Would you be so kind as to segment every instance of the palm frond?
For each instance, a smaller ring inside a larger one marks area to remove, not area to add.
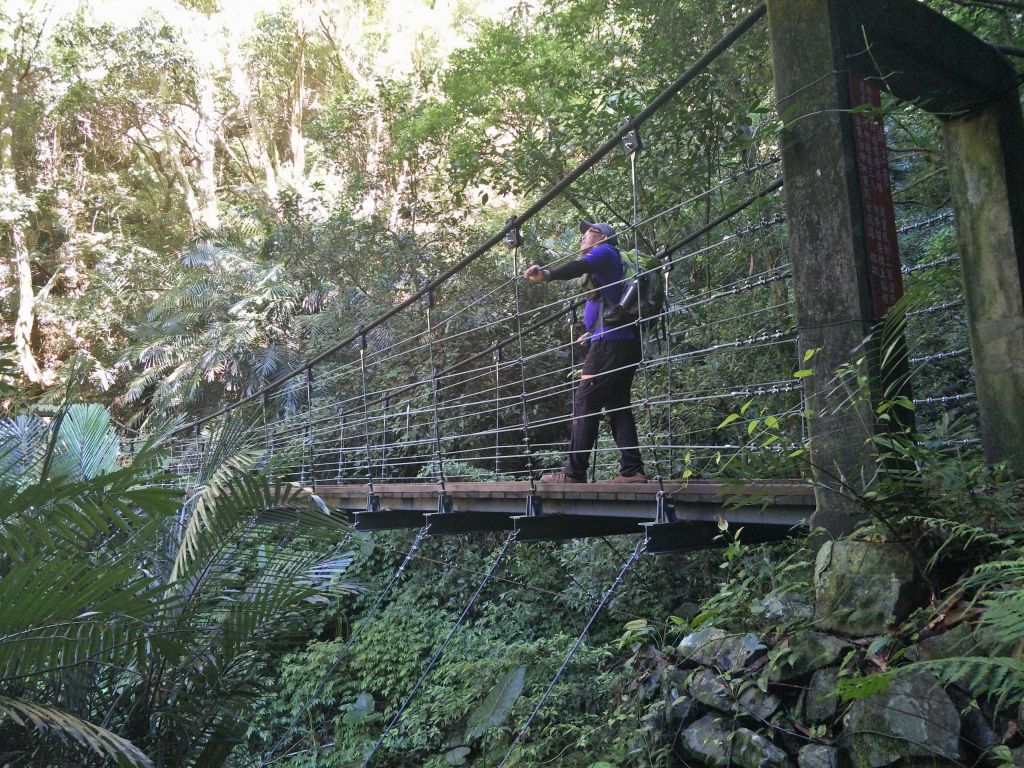
[[[106,408],[98,404],[75,404],[70,406],[60,424],[56,450],[50,474],[51,479],[87,480],[115,470],[118,466],[119,442],[111,427],[109,413]]]
[[[0,476],[6,483],[20,483],[28,481],[33,478],[45,454],[48,426],[44,420],[35,415],[21,414],[12,419],[0,419]]]
[[[39,733],[55,735],[63,740],[70,738],[101,756],[115,760],[119,765],[149,768],[154,764],[144,753],[129,741],[102,727],[49,706],[0,696],[0,710],[18,724],[26,727],[33,726]]]

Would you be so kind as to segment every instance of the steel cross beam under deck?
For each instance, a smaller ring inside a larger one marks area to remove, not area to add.
[[[430,523],[429,534],[446,535],[478,531],[517,530],[519,541],[577,538],[617,534],[645,533],[649,554],[713,547],[720,543],[719,519],[727,521],[731,530],[743,527],[742,540],[751,543],[777,540],[802,532],[814,508],[814,489],[807,483],[766,481],[738,484],[702,480],[685,483],[666,483],[660,517],[658,483],[627,485],[600,483],[564,485],[538,484],[533,509],[541,514],[527,514],[531,491],[529,482],[476,482],[446,483],[444,496],[440,484],[375,484],[371,500],[368,485],[317,485],[317,494],[330,505],[353,513],[357,530],[414,529]]]

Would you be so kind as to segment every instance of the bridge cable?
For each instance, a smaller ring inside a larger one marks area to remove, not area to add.
[[[361,764],[362,768],[367,768],[387,735],[396,724],[409,705],[419,688],[433,670],[435,665],[471,610],[479,596],[505,557],[515,540],[518,532],[514,530],[509,532],[504,544],[464,609],[444,640],[431,659],[408,695]]]
[[[650,378],[646,364],[646,354],[644,334],[643,299],[640,282],[645,276],[641,272],[639,261],[639,186],[637,164],[637,157],[644,144],[635,128],[623,138],[623,146],[629,158],[632,201],[632,215],[631,226],[633,233],[634,262],[636,271],[635,284],[637,310],[636,331],[639,337],[641,352],[640,368],[645,395],[643,405],[648,421],[648,434],[655,470],[655,478],[659,485],[659,506],[664,503],[665,487],[659,454],[656,442],[653,415],[650,404]],[[657,318],[652,318],[653,322],[668,327],[663,313]],[[668,271],[663,272],[667,287]],[[630,287],[624,286],[622,291],[628,291]],[[646,276],[651,279],[661,276]],[[657,326],[654,335],[657,340]],[[671,421],[671,405],[669,411]]]
[[[514,305],[518,363],[520,374],[520,406],[522,422],[524,451],[525,450],[530,489],[527,505],[527,514],[537,512],[536,485],[532,452],[530,440],[530,423],[527,405],[527,395],[521,307],[521,281],[516,279],[513,283]],[[507,241],[512,250],[512,271],[515,278],[519,273],[519,258],[522,239],[519,229],[513,229]]]
[[[676,243],[661,251],[661,254],[674,252],[724,222],[761,198],[777,190],[781,185],[781,179],[776,179],[773,183],[753,195],[726,213],[686,236]],[[522,328],[520,334],[525,335],[546,326],[568,313],[575,312],[583,302],[582,298],[575,298],[563,304],[554,312]],[[449,376],[471,362],[502,347],[514,338],[510,336],[479,352],[474,353],[449,365],[438,373],[439,377]],[[701,253],[710,248],[716,248],[737,238],[749,235],[780,222],[781,218],[777,217],[740,231],[719,243],[700,249],[696,253]],[[426,383],[426,379],[391,390],[388,395],[395,397]],[[674,263],[695,255],[691,253],[678,258],[667,264],[665,268],[670,268]],[[737,290],[756,287],[757,283],[749,286],[742,286]],[[721,294],[711,293],[711,299],[719,298]],[[365,342],[361,339],[357,342],[357,346],[365,346]],[[668,314],[678,310],[672,309]],[[369,419],[364,412],[364,418]]]
[[[359,353],[362,391],[366,461],[366,467],[368,487],[368,498],[372,499],[375,495],[373,481],[372,460],[367,391],[366,354],[367,339],[364,332],[358,338],[357,344]]]
[[[443,455],[438,424],[439,413],[438,394],[438,382],[439,372],[435,362],[432,321],[432,309],[434,305],[434,294],[432,290],[427,290],[423,295],[423,305],[426,317],[426,330],[429,362],[431,375],[432,419],[431,429],[437,465],[437,475],[441,488],[438,512],[450,511],[450,500],[447,494],[445,474],[443,464]]]
[[[628,559],[594,611],[568,653],[526,722],[517,733],[497,768],[503,768],[514,751],[522,737],[527,733],[530,726],[546,701],[554,686],[566,669],[598,616],[642,554],[645,547],[645,540],[641,538],[637,543],[632,554]]]
[[[286,731],[263,758],[263,765],[269,764],[270,760],[281,748],[288,737],[332,676],[339,667],[347,652],[370,623],[380,605],[404,573],[421,545],[429,530],[431,524],[427,523],[419,530],[402,562],[382,591],[378,595],[371,607],[364,613],[363,618],[357,629],[347,640],[338,653],[336,659],[311,694],[307,697],[306,702],[293,717]]]

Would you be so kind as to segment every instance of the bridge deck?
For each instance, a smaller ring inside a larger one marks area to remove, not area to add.
[[[442,535],[476,531],[517,530],[519,540],[564,539],[617,534],[644,533],[648,540],[647,552],[668,552],[715,546],[720,540],[719,520],[726,520],[732,530],[742,527],[741,539],[748,542],[773,541],[802,531],[814,508],[814,489],[807,483],[763,481],[740,484],[703,480],[686,483],[665,483],[663,514],[659,520],[659,485],[655,482],[631,485],[600,483],[565,485],[536,484],[540,515],[527,515],[531,489],[529,482],[447,482],[443,499],[441,484],[396,484],[374,485],[375,501],[369,504],[369,485],[318,485],[317,492],[327,503],[353,513],[358,530],[418,528],[429,522],[429,534]]]

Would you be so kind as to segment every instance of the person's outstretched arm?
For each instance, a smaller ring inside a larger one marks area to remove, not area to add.
[[[579,277],[588,273],[590,268],[586,261],[581,258],[569,262],[555,269],[548,269],[535,264],[526,269],[523,275],[529,282],[539,283],[554,280],[565,280]]]

